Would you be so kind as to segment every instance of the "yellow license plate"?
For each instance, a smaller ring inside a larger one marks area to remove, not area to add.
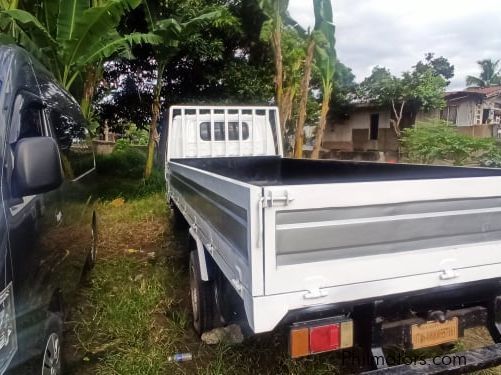
[[[418,324],[411,326],[411,333],[413,350],[414,349],[429,347],[455,341],[458,339],[458,318],[455,317],[443,323],[437,322],[431,322],[418,325]]]

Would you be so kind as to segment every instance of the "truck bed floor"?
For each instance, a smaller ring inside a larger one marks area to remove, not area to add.
[[[438,166],[407,164],[397,164],[365,162],[326,160],[294,159],[275,157],[252,157],[199,158],[171,160],[175,162],[197,168],[254,185],[261,186],[291,185],[337,183],[373,181],[458,178],[501,176],[501,169]]]

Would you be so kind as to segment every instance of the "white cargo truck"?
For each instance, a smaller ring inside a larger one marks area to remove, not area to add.
[[[501,342],[501,170],[494,169],[324,160],[289,159],[284,157],[277,109],[273,107],[227,107],[175,106],[170,108],[166,166],[168,196],[177,222],[187,224],[191,240],[190,269],[190,286],[195,328],[199,334],[241,316],[253,333],[269,332],[280,326],[290,328],[290,354],[296,357],[357,346],[365,349],[377,367],[385,367],[383,347],[394,345],[414,349],[454,342],[470,327],[487,325],[495,342]],[[499,364],[498,344],[469,353],[470,363],[460,366],[462,371]],[[403,368],[397,366],[384,370],[401,372]]]

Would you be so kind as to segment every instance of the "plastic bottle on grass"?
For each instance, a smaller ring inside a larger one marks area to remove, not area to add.
[[[192,353],[177,353],[173,355],[168,357],[167,360],[169,362],[182,362],[191,361],[192,359]]]

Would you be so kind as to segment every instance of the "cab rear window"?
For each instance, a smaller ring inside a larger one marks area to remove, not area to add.
[[[206,141],[223,141],[227,140],[232,141],[239,141],[239,122],[228,122],[228,134],[226,139],[225,122],[214,122],[214,135],[211,134],[211,122],[201,122],[200,125],[200,136],[201,140]],[[242,121],[242,140],[247,140],[249,137],[249,128],[248,123]]]

